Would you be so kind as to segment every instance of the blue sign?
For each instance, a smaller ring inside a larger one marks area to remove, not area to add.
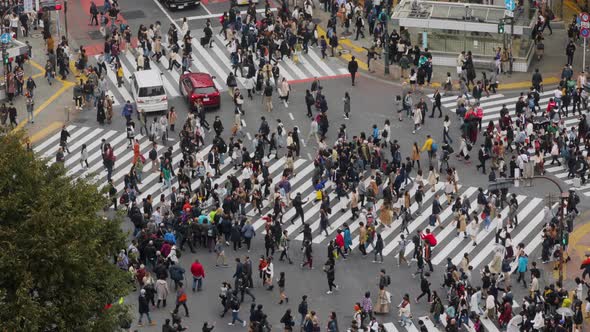
[[[516,4],[514,0],[505,0],[505,9],[508,10],[512,11],[515,10]]]
[[[0,35],[0,42],[4,43],[5,44],[9,43],[11,39],[11,34],[7,33],[2,33],[4,34]]]

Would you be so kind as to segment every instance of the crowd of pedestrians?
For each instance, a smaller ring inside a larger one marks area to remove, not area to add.
[[[329,115],[322,83],[315,79],[305,93],[310,126],[308,136],[317,146],[313,158],[315,168],[309,180],[315,190],[311,198],[293,190],[291,182],[297,177],[294,164],[301,152],[303,134],[297,126],[288,127],[280,121],[271,125],[263,114],[252,142],[243,141],[241,118],[243,97],[236,83],[237,74],[246,78],[249,99],[257,93],[264,95],[264,111],[273,112],[272,95],[277,90],[285,108],[289,106],[290,86],[275,65],[285,57],[296,59],[297,54],[316,44],[327,57],[326,50],[337,46],[336,23],[328,26],[328,37],[317,36],[311,1],[306,0],[303,7],[290,8],[286,0],[275,15],[268,5],[262,18],[251,5],[244,20],[234,5],[222,16],[220,33],[226,39],[234,71],[226,80],[235,105],[235,122],[224,124],[217,116],[210,126],[200,103],[177,128],[174,108],[150,124],[143,111],[127,103],[122,111],[133,156],[121,191],[110,181],[116,158],[108,140],[100,144],[108,182],[108,192],[115,209],[124,208],[134,229],[131,244],[116,257],[117,266],[128,273],[138,292],[139,326],[146,315],[149,324],[155,325],[149,313],[167,305],[168,298],[174,301],[171,318],[164,323],[167,332],[187,330],[181,316],[190,317],[185,274],[192,280],[192,293],[207,287],[206,268],[197,258],[184,268],[180,260],[186,249],[215,256],[216,267],[227,267],[226,250],[235,252],[235,269],[228,269],[226,281],[211,281],[211,287],[220,287],[220,316],[232,313],[228,325],[241,324],[253,331],[270,330],[270,321],[279,320],[287,332],[297,325],[305,332],[342,329],[384,331],[382,316],[390,313],[396,303],[401,325],[416,324],[421,329],[425,322],[413,323],[411,306],[425,297],[435,325],[442,324],[449,331],[457,331],[463,324],[483,332],[481,320],[490,318],[503,328],[517,325],[524,331],[564,331],[582,325],[582,285],[571,300],[561,283],[548,283],[542,290],[540,264],[528,257],[525,243],[512,243],[512,233],[519,228],[517,196],[505,190],[478,190],[475,205],[459,193],[460,177],[457,163],[470,163],[470,154],[478,139],[485,141],[478,150],[479,169],[493,181],[503,178],[529,178],[543,172],[544,154],[550,154],[554,162],[565,162],[583,184],[587,167],[587,125],[585,115],[584,72],[575,81],[568,65],[547,111],[537,107],[542,80],[539,72],[534,74],[530,91],[521,95],[516,106],[516,115],[504,110],[499,122],[481,123],[485,110],[478,105],[489,84],[471,78],[469,52],[459,55],[458,75],[464,89],[457,100],[457,118],[442,114],[440,90],[434,91],[431,119],[437,114],[444,125],[443,135],[428,135],[423,144],[396,139],[389,120],[352,135],[343,124],[337,130],[337,142],[328,144]],[[294,264],[293,235],[288,232],[288,225],[301,225],[301,273],[318,273],[326,275],[326,296],[339,291],[337,267],[353,255],[368,256],[371,249],[374,263],[384,263],[382,233],[396,223],[401,223],[396,266],[416,279],[416,291],[394,300],[389,290],[393,285],[386,268],[380,270],[375,288],[359,295],[359,301],[351,304],[353,321],[338,321],[336,312],[315,312],[307,294],[286,291],[292,276],[280,271],[283,264]],[[107,70],[122,71],[118,55],[129,47],[131,31],[115,26],[116,10],[97,66],[89,65],[82,47],[76,65],[87,74],[75,97],[80,107],[96,107],[98,121],[116,121],[104,79]],[[185,20],[180,30],[174,25],[162,36],[159,23],[138,28],[137,70],[146,69],[168,51],[171,71],[180,66],[183,72],[191,67],[191,33]],[[434,271],[432,260],[437,243],[437,234],[450,226],[466,244],[476,246],[479,232],[494,229],[496,248],[491,263],[482,267],[480,281],[472,277],[471,257],[466,253],[458,265],[449,258],[441,270]],[[579,197],[573,192],[556,207],[567,209],[567,220],[555,215],[555,208],[545,208],[541,265],[568,255],[563,236],[572,231],[572,221],[578,213]],[[401,122],[405,113],[416,133],[425,123],[431,102],[421,93],[414,73],[395,102]],[[258,288],[273,292],[277,305],[297,304],[297,312],[287,309],[282,317],[268,317],[264,305],[256,302]],[[157,142],[172,132],[178,132],[182,157],[178,163],[173,162],[173,147],[160,150]],[[144,172],[158,172],[162,188],[159,194],[139,191]],[[564,125],[561,116],[568,116],[569,96],[581,117],[575,129]],[[330,236],[330,215],[350,211],[352,217]],[[274,184],[269,167],[270,158],[286,158],[279,181]],[[517,312],[513,311],[514,299],[511,289],[522,282],[528,293]],[[135,138],[136,126],[153,141],[147,158],[141,154],[139,141]],[[425,213],[430,224],[424,229],[408,231],[408,223]],[[419,53],[417,64],[427,78],[431,56],[417,47]],[[305,210],[311,205],[318,205],[319,228],[311,230],[315,220],[305,220]],[[64,126],[56,159],[63,162],[69,134]],[[370,9],[372,25],[388,7],[380,4]],[[443,226],[440,215],[445,207],[451,207],[454,221]],[[314,231],[330,239],[327,249],[313,242]],[[209,47],[213,32],[209,23],[204,30],[201,44]],[[344,120],[349,119],[351,95],[347,92],[343,99]],[[239,171],[225,177],[219,170],[228,162]],[[461,133],[451,132],[451,119],[461,122]],[[442,273],[440,289],[433,291],[434,275]],[[348,6],[344,5],[341,17],[350,25]],[[429,191],[434,193],[432,204],[422,205]],[[573,315],[561,316],[559,308],[571,308]],[[205,148],[205,137],[212,135],[212,148]],[[257,232],[253,224],[261,220],[264,232]],[[351,234],[358,228],[358,251]],[[412,260],[406,260],[406,249],[413,247]],[[377,23],[371,30],[386,29],[386,24]],[[202,331],[210,331],[215,326],[205,323]],[[245,294],[251,299],[249,308],[245,307]],[[359,69],[351,61],[351,74]],[[326,10],[335,10],[326,0]],[[557,232],[563,222],[565,231]],[[262,248],[254,239],[261,238]],[[58,49],[68,47],[63,41]],[[507,207],[508,216],[500,214]]]

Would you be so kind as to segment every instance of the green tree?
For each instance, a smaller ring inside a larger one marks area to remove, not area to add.
[[[119,250],[125,247],[125,236],[120,227],[122,218],[105,219],[100,213],[106,205],[107,200],[94,184],[74,180],[66,176],[62,165],[47,166],[46,161],[37,159],[23,144],[23,135],[19,133],[0,137],[0,331],[114,331],[119,327],[122,317],[128,317],[129,306],[117,304],[119,298],[127,295],[130,290],[129,275],[113,265],[113,258]],[[115,303],[110,309],[104,309],[108,303]]]

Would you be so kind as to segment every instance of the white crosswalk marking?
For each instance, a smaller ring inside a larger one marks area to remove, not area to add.
[[[102,138],[111,144],[117,157],[112,177],[116,189],[120,192],[124,189],[124,178],[132,166],[133,150],[127,146],[126,133],[102,128],[69,126],[71,137],[69,141],[72,154],[67,156],[65,167],[69,176],[80,177],[86,174],[102,188],[106,185],[106,173],[102,164],[100,146]],[[417,216],[418,204],[413,201],[417,188],[414,184],[407,187],[412,201],[411,210],[416,216],[408,225],[410,234],[419,229],[423,230],[428,227],[432,201],[435,194],[439,194],[443,209],[440,215],[442,226],[434,230],[438,243],[434,252],[433,265],[441,265],[449,256],[457,265],[464,253],[476,253],[471,262],[474,269],[491,260],[495,243],[495,225],[493,221],[489,231],[480,230],[475,247],[461,237],[455,237],[456,227],[451,207],[445,203],[446,197],[443,192],[444,184],[439,183],[433,192],[427,188],[423,200],[424,204],[422,213]],[[325,194],[330,197],[332,213],[329,217],[328,235],[319,231],[319,218],[320,202],[315,202],[315,191],[311,179],[316,169],[312,160],[296,159],[294,163],[295,175],[289,179],[291,186],[291,199],[298,192],[302,193],[304,218],[312,230],[312,242],[317,246],[324,246],[329,239],[334,239],[337,230],[347,223],[352,237],[352,250],[359,246],[359,220],[351,220],[352,213],[348,206],[348,199],[337,200],[333,182],[326,182]],[[529,254],[543,242],[539,235],[544,218],[543,211],[536,213],[542,205],[542,199],[517,196],[520,203],[518,227],[511,231],[515,245],[528,239],[526,250]],[[159,172],[151,172],[151,161],[147,160],[142,175],[142,183],[138,185],[141,192],[136,199],[140,200],[150,195],[156,196],[162,193],[166,194],[170,193],[159,180]],[[395,259],[401,231],[401,220],[397,219],[392,222],[391,227],[378,226],[377,230],[382,236],[384,243],[383,255]],[[301,231],[303,227],[300,217],[289,223],[295,215],[295,209],[289,205],[284,211],[283,220],[292,240],[302,240]],[[249,202],[245,208],[245,213],[252,218],[254,227],[260,235],[264,233],[264,221],[261,217],[272,210],[272,204],[264,206],[261,215]],[[234,170],[231,160],[227,158],[226,162],[221,165],[219,177],[212,179],[214,184],[225,185],[230,175],[243,179],[241,169]],[[38,156],[53,156],[59,144],[59,132],[34,148]],[[284,157],[277,159],[269,159],[269,173],[274,185],[281,181],[286,159]],[[477,206],[475,196],[478,188],[460,186],[458,195],[470,198],[472,210]],[[78,159],[82,144],[86,144],[89,154],[90,169],[83,171]],[[177,142],[172,147],[172,159],[175,172],[183,156]],[[141,153],[147,157],[153,143],[145,137],[138,136]],[[196,159],[206,161],[208,153],[212,146],[208,145],[198,152]],[[411,257],[414,248],[411,242],[406,249],[406,256]],[[169,147],[158,144],[158,155],[163,154]],[[376,202],[377,216],[383,202],[381,198]],[[200,179],[194,179],[191,184],[193,189],[200,184]],[[503,218],[507,217],[507,208],[501,211]],[[171,185],[179,187],[175,178]],[[371,252],[374,246],[368,246],[367,252]],[[434,331],[431,326],[427,324],[428,331]],[[405,330],[412,331],[413,327],[407,326]],[[371,180],[367,177],[366,184]],[[345,208],[344,213],[339,210]]]
[[[436,332],[440,331],[439,329],[435,327],[434,323],[432,322],[428,316],[424,316],[419,318],[424,324],[424,325],[427,329],[430,332]]]
[[[216,86],[220,90],[226,90],[225,81],[229,73],[233,71],[228,50],[222,36],[216,35],[213,39],[213,48],[203,48],[197,38],[192,38],[193,54],[191,71],[208,73],[215,77],[214,81]],[[289,81],[306,80],[314,77],[335,76],[341,74],[348,74],[347,68],[343,67],[341,63],[323,61],[320,57],[317,49],[310,48],[308,53],[299,55],[300,62],[296,63],[286,57],[277,64],[280,72],[280,76],[285,78]],[[106,69],[109,83],[109,88],[115,105],[122,105],[128,100],[132,100],[132,96],[128,89],[130,82],[129,78],[136,69],[136,60],[133,53],[126,51],[119,56],[124,74],[124,86],[117,87],[116,73],[110,68]],[[159,64],[152,60],[150,64],[152,69],[158,70],[163,74],[162,78],[167,94],[171,99],[180,95],[178,84],[180,73],[176,70],[168,71],[169,60],[166,56],[162,56]],[[238,72],[238,81],[242,88],[244,79],[240,77]],[[94,62],[99,56],[93,56]]]
[[[35,146],[33,150],[38,153],[39,152],[43,150],[47,147],[55,142],[59,142],[60,137],[61,135],[61,131],[58,131],[57,133],[53,135],[49,138],[43,141],[44,142],[37,146]],[[66,130],[70,131],[74,130],[75,127],[76,129],[76,126],[70,125],[66,127]]]
[[[111,130],[102,135],[100,138],[95,140],[91,143],[87,145],[87,150],[90,151],[94,150],[97,147],[101,144],[101,140],[104,139],[108,139],[112,136],[117,133],[117,131]],[[72,158],[67,158],[65,164],[66,168],[70,166],[73,163],[79,160],[80,159]],[[89,153],[88,157],[88,161],[90,165],[91,160],[91,156]],[[98,155],[100,155],[100,149],[99,151]]]
[[[71,132],[70,133],[70,137],[68,138],[68,142],[70,143],[76,141],[76,139],[91,128],[87,127],[80,127],[77,131]],[[42,156],[44,158],[51,158],[55,155],[59,148],[59,140],[55,145],[46,151]],[[64,153],[66,154],[65,150]]]
[[[384,328],[386,332],[398,332],[398,330],[393,323],[389,322],[390,323],[383,323]]]

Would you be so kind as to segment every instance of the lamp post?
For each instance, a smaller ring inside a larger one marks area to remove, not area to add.
[[[384,75],[388,75],[390,74],[389,63],[390,63],[389,58],[389,35],[386,33],[384,37]]]
[[[535,179],[543,179],[553,183],[558,189],[560,194],[559,201],[558,228],[558,232],[560,244],[562,248],[564,247],[563,243],[564,235],[564,225],[563,225],[565,217],[564,210],[566,204],[565,200],[569,197],[569,192],[564,192],[560,184],[555,180],[549,177],[543,176],[535,176],[524,179],[531,181]],[[500,181],[491,183],[488,190],[492,190],[492,185],[497,190],[500,186],[503,188],[509,188],[511,182],[513,185],[516,178],[506,178],[507,181],[503,181],[499,180]],[[564,268],[565,262],[564,255],[565,251],[562,250],[562,254],[560,255],[558,268],[559,274],[559,281],[561,285],[563,281]],[[551,206],[554,203],[550,203]]]
[[[560,244],[562,248],[562,252],[559,259],[559,271],[558,269],[559,274],[558,279],[560,284],[564,283],[563,282],[563,278],[565,263],[563,244],[564,225],[563,224],[565,215],[564,214],[564,209],[566,204],[565,200],[569,197],[569,192],[564,192],[560,184],[555,180],[549,177],[543,176],[533,176],[532,179],[542,179],[547,180],[551,182],[556,185],[559,190],[560,194],[559,202],[558,231]]]
[[[68,17],[67,13],[68,5],[68,0],[64,0],[64,16],[65,32],[66,40],[69,40],[68,35],[68,21],[67,17]]]

